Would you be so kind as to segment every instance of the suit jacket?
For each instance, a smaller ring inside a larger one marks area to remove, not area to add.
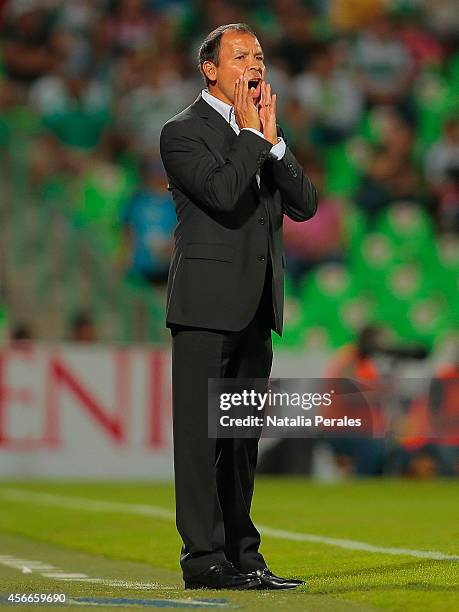
[[[285,258],[283,254],[282,226],[284,213],[296,221],[305,221],[315,214],[317,207],[317,192],[288,147],[282,159],[277,161],[269,155],[272,144],[249,130],[243,130],[237,135],[226,120],[199,95],[195,102],[167,122],[161,130],[160,151],[176,208],[178,223],[174,234],[175,244],[170,266],[167,292],[166,327],[177,324],[230,331],[239,331],[249,324],[257,309],[263,289],[268,258],[272,265],[272,287],[275,322],[272,328],[281,336],[283,325],[284,282]],[[260,189],[255,179],[260,169]]]

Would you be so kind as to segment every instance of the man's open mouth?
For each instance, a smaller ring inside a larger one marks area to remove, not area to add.
[[[249,92],[252,88],[256,91],[253,92],[253,97],[256,99],[260,97],[261,93],[261,80],[262,79],[259,78],[255,79],[249,79],[248,84]]]

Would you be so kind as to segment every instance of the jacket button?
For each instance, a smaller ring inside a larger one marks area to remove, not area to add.
[[[265,261],[265,257],[264,255],[260,255],[257,257],[258,261],[263,262]]]
[[[264,225],[265,223],[265,219],[264,217],[260,217],[258,220],[259,224]]]

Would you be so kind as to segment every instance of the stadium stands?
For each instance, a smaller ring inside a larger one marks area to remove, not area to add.
[[[399,341],[421,341],[431,348],[438,338],[459,327],[459,96],[459,56],[453,2],[442,2],[442,12],[429,2],[361,2],[357,12],[341,2],[281,2],[226,3],[174,1],[100,1],[80,6],[78,2],[12,2],[0,4],[0,187],[3,203],[5,261],[0,278],[3,305],[1,321],[29,321],[40,338],[66,338],[68,318],[81,307],[91,309],[103,340],[168,341],[163,325],[164,292],[148,275],[132,275],[132,262],[123,240],[123,209],[139,185],[142,163],[158,157],[158,133],[164,121],[195,98],[202,86],[195,64],[196,48],[203,34],[223,21],[248,21],[256,30],[267,55],[268,75],[280,100],[279,119],[291,147],[320,184],[320,200],[314,232],[330,247],[326,253],[304,234],[305,249],[300,249],[286,231],[287,270],[295,276],[286,283],[285,337],[273,339],[279,347],[300,348],[313,345],[335,348],[353,340],[361,327],[372,320],[392,329]]]

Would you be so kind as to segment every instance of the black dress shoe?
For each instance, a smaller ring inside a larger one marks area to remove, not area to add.
[[[279,577],[275,575],[267,568],[262,568],[245,575],[252,577],[258,577],[261,583],[258,589],[269,589],[273,590],[280,589],[292,589],[306,582],[301,580]]]
[[[244,574],[237,570],[232,563],[226,561],[212,566],[203,572],[190,578],[185,579],[185,589],[199,589],[203,588],[218,589],[238,589],[242,590],[249,589],[259,589],[262,581],[255,575]]]

